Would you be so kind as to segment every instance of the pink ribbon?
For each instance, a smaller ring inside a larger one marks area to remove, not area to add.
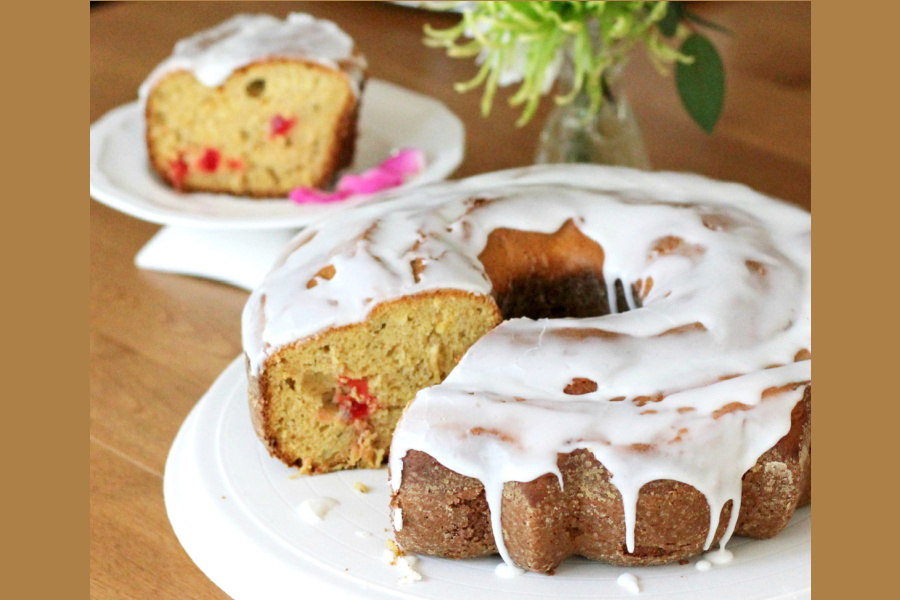
[[[298,204],[321,203],[327,203],[341,201],[353,195],[360,195],[371,194],[403,184],[407,177],[420,173],[424,167],[424,153],[417,149],[404,149],[391,156],[376,167],[359,174],[347,174],[340,178],[333,192],[327,192],[312,188],[296,188],[289,193],[289,198]]]

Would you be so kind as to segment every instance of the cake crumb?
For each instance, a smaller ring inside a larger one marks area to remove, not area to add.
[[[403,574],[397,580],[398,585],[410,585],[422,579],[422,575],[412,567],[416,561],[416,557],[412,556],[403,556],[397,559],[396,566],[401,569]]]
[[[389,538],[385,543],[386,548],[383,553],[383,560],[401,571],[401,575],[397,581],[397,585],[410,585],[422,579],[422,575],[412,567],[417,562],[417,557],[405,554],[395,541]]]
[[[360,493],[365,494],[367,493],[371,490],[368,486],[361,482],[355,482],[353,485],[354,490],[355,490]]]
[[[392,565],[396,565],[399,557],[403,556],[403,552],[399,547],[394,540],[389,538],[385,543],[386,548],[385,557],[388,562]]]

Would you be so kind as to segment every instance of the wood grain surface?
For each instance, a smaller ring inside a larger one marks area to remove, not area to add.
[[[226,598],[191,561],[174,536],[163,504],[162,477],[167,453],[184,418],[220,372],[240,353],[240,314],[248,293],[223,284],[189,277],[138,270],[134,256],[160,227],[130,217],[90,200],[90,591],[93,598]],[[724,114],[714,134],[709,136],[692,123],[679,103],[672,78],[659,75],[638,49],[625,72],[625,86],[643,131],[654,170],[692,171],[715,178],[736,181],[810,209],[811,205],[810,43],[811,9],[808,2],[694,2],[696,12],[733,30],[733,35],[709,34],[723,56],[728,83]],[[91,8],[91,123],[116,106],[136,100],[138,85],[179,39],[241,12],[265,12],[281,16],[296,10],[333,20],[352,35],[369,60],[370,75],[439,98],[465,122],[467,137],[466,157],[454,177],[531,164],[547,102],[532,123],[519,129],[513,124],[519,113],[504,106],[509,92],[499,93],[491,118],[483,119],[479,112],[480,90],[458,95],[451,86],[475,73],[471,61],[452,59],[422,44],[424,23],[442,27],[454,23],[458,17],[379,2],[112,2]]]

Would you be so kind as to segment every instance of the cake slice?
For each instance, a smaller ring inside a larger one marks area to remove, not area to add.
[[[490,297],[449,290],[419,294],[377,306],[365,322],[335,328],[286,346],[268,358],[260,372],[249,371],[249,390],[252,421],[257,434],[272,455],[305,473],[321,473],[354,468],[379,468],[386,457],[398,419],[418,390],[441,382],[473,343],[500,322],[500,314]],[[328,271],[307,285],[328,277]]]
[[[327,187],[339,170],[351,164],[354,152],[361,93],[365,82],[365,61],[350,37],[333,23],[302,14],[290,14],[285,21],[269,15],[241,15],[177,43],[172,55],[159,65],[142,85],[139,94],[145,108],[147,150],[151,167],[167,183],[178,190],[218,192],[251,197],[285,197],[294,187]]]

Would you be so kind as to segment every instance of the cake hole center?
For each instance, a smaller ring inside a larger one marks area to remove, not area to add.
[[[504,320],[522,317],[534,319],[551,318],[587,318],[622,312],[640,306],[640,296],[634,285],[629,283],[631,293],[626,295],[626,283],[617,278],[610,286],[605,279],[603,268],[605,255],[601,245],[583,234],[570,218],[559,230],[550,234],[503,228],[496,229],[489,235],[487,243],[479,258],[492,284],[492,293]]]

